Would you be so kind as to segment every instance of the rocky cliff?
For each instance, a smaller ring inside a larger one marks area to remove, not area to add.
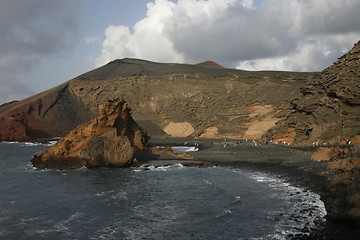
[[[301,95],[290,101],[289,107],[292,111],[264,136],[263,140],[284,141],[295,142],[299,145],[323,146],[311,157],[315,161],[327,161],[328,171],[323,173],[327,178],[326,188],[328,192],[323,197],[328,213],[328,218],[339,221],[348,221],[360,225],[360,198],[359,194],[360,188],[360,153],[359,149],[360,137],[360,40],[351,50],[341,57],[331,66],[327,68],[320,74],[308,78],[305,86],[301,88]],[[324,147],[324,145],[340,145],[340,147]]]
[[[267,135],[268,139],[294,141],[303,143],[320,145],[327,144],[338,144],[343,141],[349,140],[353,143],[360,143],[359,139],[360,131],[360,40],[351,50],[341,57],[331,66],[325,69],[321,74],[308,78],[306,86],[301,88],[301,95],[297,97],[290,102],[291,113],[284,119],[278,122],[276,127]]]
[[[134,154],[144,150],[144,144],[148,139],[147,135],[137,124],[132,118],[130,114],[130,110],[124,100],[118,101],[108,101],[101,107],[100,116],[80,125],[71,131],[68,135],[63,138],[55,145],[41,152],[36,153],[32,158],[32,163],[36,168],[65,169],[72,169],[84,167],[92,168],[97,167],[121,167],[131,164],[134,158]]]
[[[68,82],[67,82],[56,87],[28,98],[21,101],[17,101],[6,104],[0,105],[0,140],[11,141],[32,141],[63,136],[78,125],[89,120],[97,114],[87,110],[83,102],[70,91]]]

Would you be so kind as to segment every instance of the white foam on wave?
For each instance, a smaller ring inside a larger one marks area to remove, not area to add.
[[[113,202],[113,200],[118,200],[122,199],[123,200],[127,200],[128,198],[128,193],[125,191],[121,191],[112,190],[108,191],[104,191],[96,193],[95,196],[100,198],[104,198],[104,201],[107,202]]]
[[[9,144],[16,144],[21,142],[13,141],[1,141],[0,143]]]
[[[17,145],[26,147],[29,146],[29,147],[36,146],[51,146],[56,144],[58,142],[56,141],[49,141],[48,143],[32,142],[26,142],[10,141],[1,141],[0,143],[7,144],[17,144]]]
[[[209,181],[205,179],[202,180],[208,185],[212,185],[213,184]]]
[[[251,171],[245,171],[241,170],[241,172],[253,179],[261,184],[266,184],[275,190],[280,190],[272,197],[281,199],[285,203],[290,206],[290,210],[287,212],[278,214],[277,220],[278,222],[275,227],[275,232],[268,235],[266,239],[285,239],[286,236],[291,235],[295,235],[300,233],[304,235],[309,235],[311,229],[316,229],[316,224],[321,221],[325,221],[325,217],[327,213],[324,204],[321,200],[319,194],[312,192],[301,187],[295,186],[281,178],[264,173]],[[308,231],[304,231],[304,229],[308,229]]]
[[[170,169],[180,169],[184,168],[184,165],[180,164],[182,163],[178,163],[176,164],[165,166],[161,166],[156,168],[156,170],[161,171],[166,171]]]
[[[141,172],[145,170],[146,171],[166,171],[176,169],[181,169],[186,167],[180,163],[176,163],[178,164],[175,164],[164,166],[143,165],[138,169],[133,170],[136,172]]]
[[[175,154],[179,154],[189,152],[194,152],[199,150],[199,148],[195,146],[172,146],[172,149]]]
[[[241,197],[239,196],[235,196],[235,201],[237,202],[241,202]]]
[[[26,146],[36,146],[47,145],[43,143],[29,142],[24,142],[23,144]]]

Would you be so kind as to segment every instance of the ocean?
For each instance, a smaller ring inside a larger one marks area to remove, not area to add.
[[[159,239],[290,239],[294,237],[305,236],[318,228],[326,213],[324,205],[318,194],[291,184],[278,176],[255,171],[229,167],[209,167],[205,168],[185,167],[180,164],[164,167],[114,169],[116,168],[82,169],[69,171],[33,169],[29,157],[34,153],[49,146],[31,143],[8,143],[0,142],[0,239]]]

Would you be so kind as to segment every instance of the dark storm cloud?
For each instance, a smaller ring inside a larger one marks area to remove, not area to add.
[[[21,84],[15,81],[18,73],[29,71],[45,57],[60,55],[65,54],[75,46],[77,40],[79,28],[79,14],[81,1],[73,0],[2,0],[0,10],[0,88],[21,92]],[[1,90],[0,102],[6,98]],[[10,91],[8,95],[12,94]]]

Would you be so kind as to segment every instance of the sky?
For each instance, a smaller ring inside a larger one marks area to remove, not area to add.
[[[355,43],[360,40],[360,0],[177,0],[13,0],[1,0],[0,17],[0,104],[14,100],[19,100],[56,86],[81,74],[103,65],[113,60],[127,57],[144,59],[157,62],[198,63],[203,61],[212,60],[226,67],[250,70],[321,71],[332,64],[339,57],[352,48]]]

